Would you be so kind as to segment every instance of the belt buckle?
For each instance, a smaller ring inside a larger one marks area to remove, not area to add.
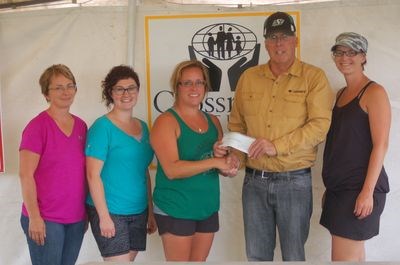
[[[262,170],[261,171],[261,175],[260,173],[261,179],[268,179],[269,178],[268,174],[269,172]]]

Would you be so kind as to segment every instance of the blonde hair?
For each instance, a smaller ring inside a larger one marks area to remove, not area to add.
[[[206,82],[205,89],[207,93],[210,89],[210,80],[208,72],[208,70],[200,61],[194,60],[186,60],[188,61],[183,61],[176,65],[174,70],[170,79],[170,85],[176,101],[178,94],[178,89],[177,89],[181,80],[183,71],[189,68],[197,68],[201,69],[203,76],[203,77]]]

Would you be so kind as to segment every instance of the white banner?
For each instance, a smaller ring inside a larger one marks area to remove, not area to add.
[[[201,107],[205,111],[219,116],[223,129],[226,130],[228,116],[231,110],[236,84],[242,72],[248,68],[266,62],[268,58],[264,46],[263,27],[266,17],[272,13],[259,12],[255,13],[229,13],[207,14],[163,16],[145,16],[146,49],[146,68],[148,108],[148,122],[150,127],[157,116],[172,106],[174,98],[169,85],[169,80],[175,65],[184,60],[193,59],[200,60],[209,70],[212,90],[208,92]],[[298,33],[300,31],[300,17],[299,12],[288,12],[294,17]],[[297,47],[297,56],[299,56],[300,47]]]

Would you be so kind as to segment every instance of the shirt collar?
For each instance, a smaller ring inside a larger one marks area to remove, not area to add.
[[[295,59],[291,67],[288,69],[287,74],[287,75],[291,75],[299,77],[300,76],[301,76],[302,69],[302,65],[301,61],[296,58]],[[265,76],[270,79],[276,79],[269,67],[269,63],[265,63],[267,64],[262,65],[262,71]]]

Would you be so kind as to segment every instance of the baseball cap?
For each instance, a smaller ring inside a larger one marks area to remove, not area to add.
[[[265,38],[269,37],[271,34],[278,31],[283,32],[289,35],[294,35],[296,31],[296,29],[293,18],[288,14],[284,12],[275,12],[266,19],[264,23],[264,30],[263,34]]]
[[[332,46],[331,51],[335,51],[338,45],[339,46],[344,46],[350,48],[356,52],[360,52],[367,53],[368,46],[368,42],[366,38],[361,35],[357,33],[351,32],[345,32],[340,34],[336,37],[335,44]]]

